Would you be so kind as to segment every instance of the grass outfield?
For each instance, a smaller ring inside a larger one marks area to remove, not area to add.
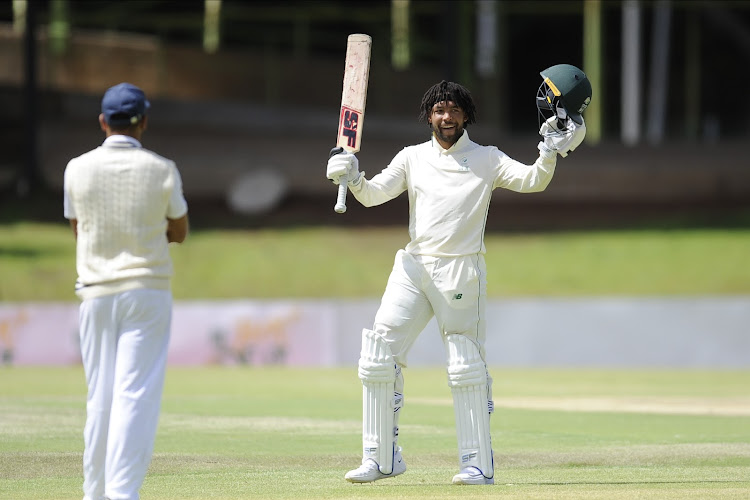
[[[750,249],[750,229],[683,229],[665,230],[644,229],[636,230],[487,235],[488,296],[493,297],[535,296],[660,295],[725,295],[750,293],[750,267],[746,264]],[[176,272],[172,283],[175,299],[381,297],[395,252],[407,242],[407,228],[322,228],[193,231],[184,244],[171,249]],[[75,244],[70,228],[64,224],[25,223],[0,224],[0,301],[13,302],[36,301],[77,301],[72,291],[75,278]]]
[[[170,368],[168,372],[162,415],[153,460],[141,494],[143,499],[406,499],[501,498],[540,499],[747,499],[750,489],[750,372],[581,370],[492,370],[497,408],[492,420],[496,467],[496,485],[489,487],[457,487],[449,484],[457,469],[456,444],[450,394],[442,369],[406,369],[406,401],[400,424],[407,472],[399,477],[366,485],[353,485],[343,481],[343,474],[359,462],[361,390],[355,367],[344,369],[237,368]],[[0,500],[81,499],[82,430],[84,421],[84,381],[81,367],[58,368],[4,368],[0,372]]]

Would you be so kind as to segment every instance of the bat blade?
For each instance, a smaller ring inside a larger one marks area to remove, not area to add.
[[[350,153],[355,153],[360,150],[362,137],[369,75],[372,38],[365,34],[352,34],[348,36],[340,115],[336,146]],[[336,212],[343,214],[346,210],[346,200],[347,186],[346,182],[340,182],[337,202],[334,208]]]

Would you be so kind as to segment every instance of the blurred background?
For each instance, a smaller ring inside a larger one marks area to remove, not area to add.
[[[749,366],[747,254],[750,222],[750,101],[744,96],[750,57],[750,1],[689,1],[311,0],[307,1],[183,0],[0,0],[0,300],[0,345],[16,363],[75,362],[78,355],[73,244],[61,210],[63,173],[69,159],[96,147],[104,139],[98,125],[101,96],[107,88],[125,80],[144,88],[152,104],[144,146],[177,161],[195,233],[174,255],[176,296],[174,362],[193,363],[193,354],[248,363],[248,354],[268,345],[266,362],[356,364],[360,330],[373,316],[396,248],[405,243],[408,213],[406,196],[367,210],[351,198],[346,215],[333,212],[336,190],[323,173],[337,131],[347,37],[352,32],[372,35],[373,49],[360,166],[370,177],[384,168],[402,147],[429,140],[429,127],[417,121],[422,93],[441,79],[460,81],[474,93],[479,121],[469,129],[475,142],[495,145],[521,162],[536,160],[539,125],[535,100],[543,69],[563,62],[583,68],[593,85],[593,101],[585,112],[586,142],[568,157],[561,159],[549,190],[529,196],[496,189],[488,219],[490,284],[488,362],[500,364],[678,366]],[[413,363],[441,363],[443,355],[433,323],[414,351]],[[230,235],[208,229],[259,229]],[[346,272],[330,273],[333,261]]]
[[[406,197],[368,211],[351,202],[349,215],[339,216],[332,211],[335,190],[324,177],[325,160],[336,135],[347,34],[361,32],[374,38],[360,166],[370,176],[380,171],[402,147],[428,139],[428,126],[417,122],[421,95],[441,78],[461,82],[473,92],[479,110],[478,123],[469,130],[474,141],[495,145],[518,160],[530,163],[536,158],[538,119],[534,101],[541,79],[539,72],[554,64],[569,63],[584,69],[593,85],[593,102],[585,113],[588,130],[585,144],[559,163],[552,190],[531,197],[496,191],[493,203],[504,215],[490,218],[490,229],[540,229],[623,226],[647,221],[696,224],[737,224],[750,205],[750,161],[747,157],[750,103],[743,92],[750,55],[750,1],[670,1],[332,0],[289,1],[175,0],[1,0],[0,5],[0,147],[0,194],[3,217],[50,218],[62,221],[62,177],[67,160],[96,146],[103,138],[97,124],[101,96],[107,87],[126,80],[143,88],[153,104],[145,146],[177,161],[194,224],[212,226],[324,223],[404,224]]]

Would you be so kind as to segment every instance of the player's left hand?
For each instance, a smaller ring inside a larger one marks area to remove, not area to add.
[[[553,116],[542,124],[538,133],[542,136],[544,145],[547,149],[555,151],[565,158],[569,152],[575,150],[582,142],[586,133],[585,122],[581,116],[582,124],[578,124],[568,117],[564,121],[561,128],[558,116]]]
[[[354,154],[345,152],[332,155],[328,161],[326,175],[336,186],[342,182],[346,182],[349,184],[356,183],[360,175],[358,164],[358,160]]]

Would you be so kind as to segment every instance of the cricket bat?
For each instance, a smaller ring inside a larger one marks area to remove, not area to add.
[[[332,149],[329,157],[342,152],[356,153],[360,150],[368,84],[372,41],[370,36],[365,34],[349,34],[347,41],[347,46],[343,86],[336,147]],[[346,211],[347,180],[342,180],[339,185],[337,200],[334,209],[338,214]]]

